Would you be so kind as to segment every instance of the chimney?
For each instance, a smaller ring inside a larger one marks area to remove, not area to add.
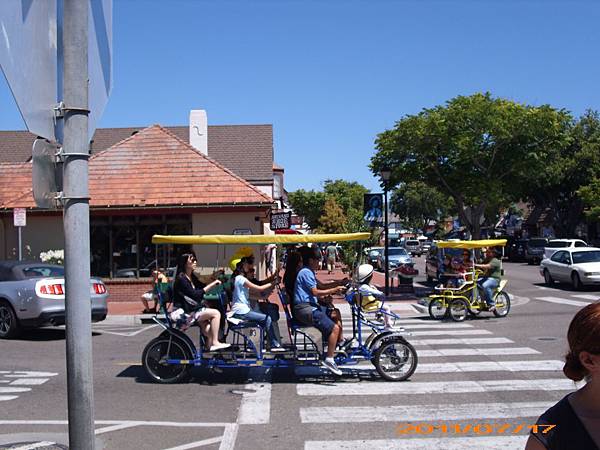
[[[189,144],[205,155],[208,155],[207,134],[207,115],[205,110],[190,110],[189,127]]]

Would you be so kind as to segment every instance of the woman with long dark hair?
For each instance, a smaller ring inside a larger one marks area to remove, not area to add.
[[[173,303],[175,310],[181,309],[192,319],[190,323],[196,322],[199,324],[202,334],[206,337],[207,345],[209,351],[216,351],[228,348],[230,344],[218,342],[218,337],[221,315],[219,311],[215,309],[203,306],[203,300],[205,293],[209,291],[221,283],[218,279],[207,285],[203,284],[196,276],[194,272],[197,266],[197,261],[194,253],[184,253],[179,257],[174,285],[174,296]]]
[[[586,384],[578,390],[569,394],[539,417],[536,423],[537,427],[533,428],[526,446],[526,450],[552,450],[559,449],[596,450],[600,448],[600,302],[596,302],[582,308],[574,317],[569,327],[567,337],[569,348],[563,370],[566,377],[576,382],[586,379]]]

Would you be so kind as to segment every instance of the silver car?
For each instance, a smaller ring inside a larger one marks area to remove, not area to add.
[[[391,247],[388,249],[389,255],[389,269],[394,269],[401,265],[405,264],[412,265],[413,261],[411,257],[405,249],[401,247]],[[382,267],[385,267],[385,258],[382,254]]]
[[[64,269],[62,266],[28,261],[16,261],[0,261],[0,338],[8,338],[16,336],[24,328],[33,328],[48,325],[61,325],[65,323]],[[105,285],[100,279],[90,278],[90,290],[92,306],[92,321],[96,322],[104,320],[107,314],[107,303],[108,293]]]
[[[583,248],[569,247],[564,249],[559,248],[554,252],[550,258],[543,259],[540,265],[540,273],[543,277],[547,286],[553,286],[555,281],[560,282],[572,283],[574,290],[579,290],[585,285],[600,285],[600,248],[587,247]]]

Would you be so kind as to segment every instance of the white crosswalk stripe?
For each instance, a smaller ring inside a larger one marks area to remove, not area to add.
[[[23,394],[31,391],[32,387],[39,386],[47,382],[52,377],[58,375],[57,373],[49,372],[27,371],[0,371],[0,401],[8,401],[17,399],[20,395],[2,395],[5,394]]]
[[[305,441],[305,450],[372,449],[419,449],[442,448],[447,449],[480,448],[490,449],[523,448],[527,439],[527,428],[517,430],[517,434],[498,434],[471,436],[414,434],[391,439],[380,439],[371,435],[361,439],[351,432],[346,440],[338,440],[343,430],[354,430],[347,424],[363,424],[421,422],[427,423],[461,421],[465,423],[476,423],[517,422],[529,424],[556,401],[522,401],[541,397],[531,396],[536,392],[555,393],[556,399],[579,387],[562,375],[563,360],[541,359],[538,349],[519,345],[509,338],[497,336],[491,331],[477,327],[477,322],[459,323],[424,320],[420,318],[407,318],[395,322],[411,334],[405,338],[416,347],[419,363],[410,381],[396,383],[372,381],[368,377],[353,383],[351,378],[342,378],[329,383],[305,382],[296,384],[296,392],[300,401],[299,412],[302,424],[330,424],[332,440],[318,440],[324,436]],[[372,377],[378,374],[368,362],[348,367],[349,373]],[[551,297],[540,297],[542,301],[582,306],[588,302]],[[349,314],[343,314],[346,336],[351,334]],[[501,393],[500,402],[488,401],[492,393]],[[512,397],[521,401],[504,401],[512,391]],[[469,357],[465,360],[451,361],[454,357]],[[500,378],[491,372],[506,373]],[[362,328],[366,338],[371,332]],[[593,300],[586,297],[577,297],[583,300]],[[461,378],[460,373],[471,374]],[[528,355],[517,359],[515,355]],[[520,397],[514,394],[524,392]],[[357,399],[348,403],[349,398]]]
[[[501,436],[489,437],[485,436],[483,437],[447,438],[425,438],[366,440],[344,441],[309,441],[305,443],[304,450],[387,450],[428,450],[438,448],[446,450],[481,449],[492,450],[499,450],[524,448],[528,436]]]
[[[576,306],[585,306],[589,304],[589,302],[585,302],[550,296],[547,296],[543,297],[535,297],[535,301],[536,300],[553,303],[569,305]]]
[[[600,296],[599,295],[583,294],[573,294],[572,297],[583,299],[587,300],[596,301],[600,300]]]

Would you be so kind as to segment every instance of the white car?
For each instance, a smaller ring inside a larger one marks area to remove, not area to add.
[[[587,247],[587,243],[582,240],[578,239],[554,239],[547,242],[544,247],[544,254],[543,258],[550,258],[558,249],[575,248]]]
[[[571,283],[576,291],[581,289],[583,285],[600,285],[600,248],[590,247],[581,248],[572,247],[564,249],[558,249],[552,256],[541,261],[540,266],[540,273],[544,278],[546,285],[552,286],[555,281]]]

